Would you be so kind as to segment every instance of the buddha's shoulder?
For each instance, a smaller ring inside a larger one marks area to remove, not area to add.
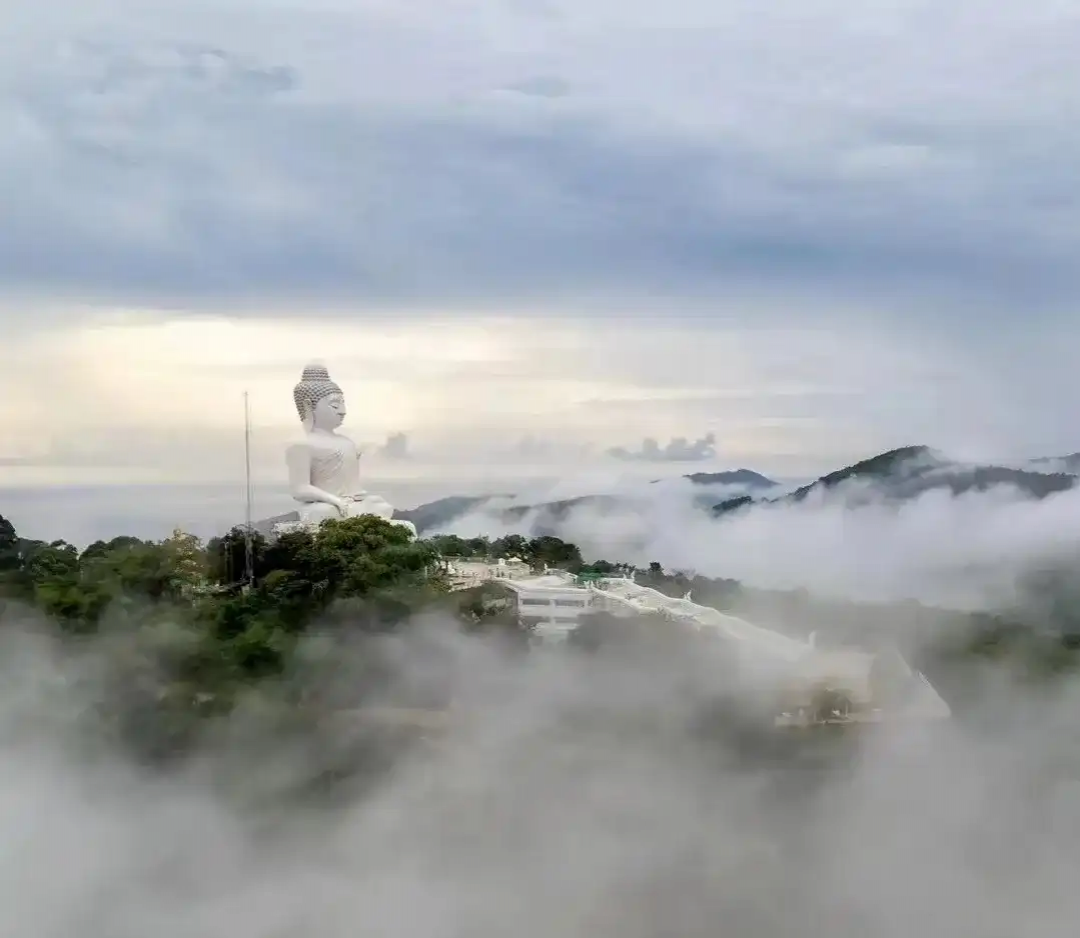
[[[330,451],[343,452],[355,451],[356,447],[354,442],[349,438],[339,434],[312,434],[299,437],[295,437],[286,443],[286,453],[291,454],[305,454],[325,453]]]

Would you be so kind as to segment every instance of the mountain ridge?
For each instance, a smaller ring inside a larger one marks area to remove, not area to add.
[[[718,517],[753,506],[767,504],[795,504],[815,495],[832,491],[846,483],[864,482],[873,487],[873,496],[893,501],[904,501],[934,490],[947,490],[954,496],[973,491],[983,491],[999,485],[1012,485],[1029,496],[1039,499],[1073,488],[1077,482],[1077,476],[1059,472],[1047,473],[995,465],[968,464],[950,460],[928,446],[914,445],[887,451],[827,474],[785,495],[776,498],[754,499],[746,495],[714,505],[711,513]]]
[[[885,451],[829,473],[788,493],[772,497],[759,497],[759,493],[780,487],[778,483],[759,473],[745,468],[714,473],[695,473],[683,476],[695,485],[742,484],[750,490],[716,504],[703,493],[694,497],[696,505],[717,519],[756,506],[798,503],[812,497],[864,482],[865,490],[854,489],[848,496],[854,503],[875,498],[899,503],[933,490],[949,491],[953,495],[986,490],[998,485],[1011,485],[1037,500],[1073,488],[1078,476],[1067,472],[1045,472],[988,464],[970,464],[951,460],[927,445],[908,445]],[[501,522],[515,523],[532,513],[537,513],[536,529],[542,533],[551,531],[550,525],[563,521],[572,510],[586,506],[603,514],[632,509],[634,500],[629,496],[595,494],[526,505],[504,506],[493,513]],[[515,497],[511,495],[485,495],[477,496],[452,496],[395,513],[396,518],[412,521],[421,532],[443,527],[497,500]],[[1028,465],[1054,465],[1074,458],[1080,473],[1080,452],[1071,457],[1048,457],[1029,461]]]
[[[1076,452],[1068,454],[1050,457],[1041,457],[1030,460],[1030,465],[1036,466],[1055,465],[1060,466],[1061,470],[1069,474],[1080,474],[1080,452]]]
[[[420,532],[448,524],[493,501],[514,498],[516,495],[503,493],[477,496],[450,496],[409,509],[395,511],[394,518],[412,522]],[[506,521],[516,521],[533,511],[540,511],[551,516],[551,520],[562,520],[574,508],[590,506],[603,511],[624,506],[627,500],[615,495],[593,494],[535,504],[506,507],[497,512]],[[698,486],[723,484],[740,485],[762,491],[778,487],[778,483],[758,472],[745,468],[732,470],[692,473],[680,477]],[[706,496],[698,496],[702,508],[708,508],[713,501]],[[648,484],[656,484],[666,480],[654,479]]]

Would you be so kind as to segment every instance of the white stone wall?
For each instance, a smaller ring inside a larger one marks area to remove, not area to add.
[[[560,640],[576,628],[582,615],[590,611],[592,595],[589,591],[575,587],[556,588],[544,587],[531,589],[525,586],[515,585],[518,615],[536,622],[535,628],[538,636],[546,640]]]

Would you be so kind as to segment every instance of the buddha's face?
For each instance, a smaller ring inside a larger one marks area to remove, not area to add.
[[[313,416],[313,423],[315,428],[325,430],[334,430],[342,424],[346,415],[345,401],[342,395],[335,393],[323,398],[316,403]]]

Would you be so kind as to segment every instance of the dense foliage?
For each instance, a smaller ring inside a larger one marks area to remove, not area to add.
[[[0,519],[0,569],[5,597],[31,603],[69,632],[95,632],[106,616],[121,615],[125,606],[165,602],[184,608],[216,638],[232,642],[257,628],[296,634],[337,600],[369,599],[364,623],[372,627],[407,615],[412,603],[438,587],[437,554],[429,542],[412,542],[404,530],[373,517],[330,523],[315,537],[306,533],[291,533],[271,543],[257,534],[252,535],[252,580],[248,583],[245,532],[238,528],[204,545],[192,535],[179,531],[159,542],[123,537],[93,543],[81,552],[63,540],[49,543],[19,539],[10,523]]]
[[[0,517],[0,600],[10,618],[29,607],[43,615],[61,634],[76,638],[93,634],[127,637],[123,665],[140,673],[127,675],[129,686],[152,686],[154,699],[137,702],[144,711],[167,711],[189,730],[192,714],[228,712],[243,689],[262,679],[282,674],[298,639],[317,622],[325,629],[346,620],[351,631],[372,633],[392,630],[420,609],[448,599],[435,548],[428,542],[414,542],[402,528],[373,517],[329,523],[316,535],[292,533],[271,543],[257,535],[252,538],[252,578],[248,581],[245,532],[238,528],[206,544],[180,530],[160,542],[123,537],[93,543],[81,552],[63,540],[50,543],[21,539],[10,523]]]
[[[529,538],[514,534],[492,540],[484,537],[464,539],[455,535],[442,535],[431,538],[430,543],[440,556],[450,559],[515,559],[523,561],[538,571],[546,566],[557,567],[574,572],[580,571],[585,565],[578,547],[553,536],[544,536]]]

